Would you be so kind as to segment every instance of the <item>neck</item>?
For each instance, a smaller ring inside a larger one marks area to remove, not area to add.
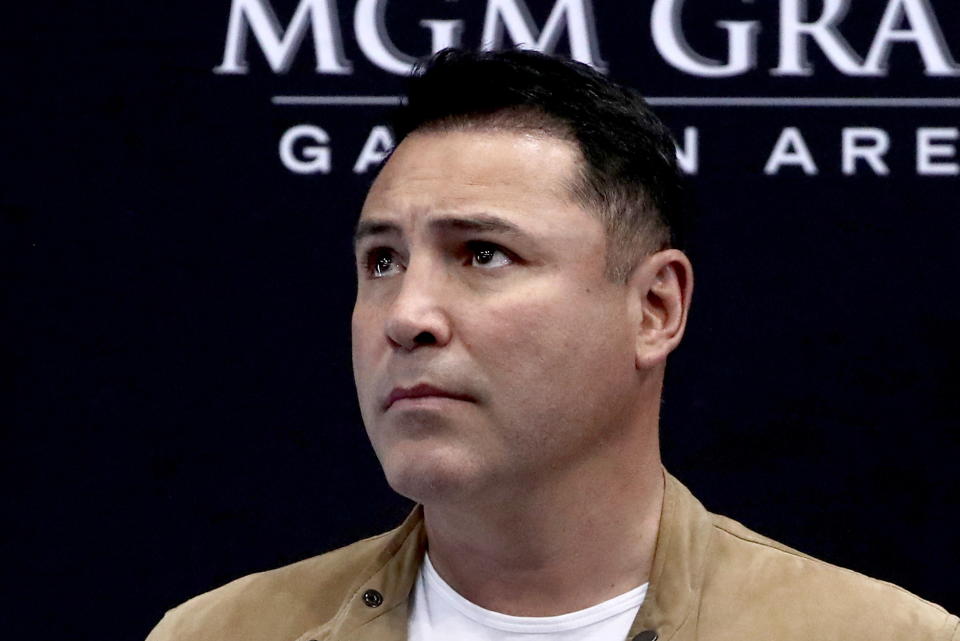
[[[550,616],[584,609],[625,592],[649,580],[661,509],[664,484],[655,419],[653,429],[639,430],[629,443],[612,443],[607,456],[593,458],[540,483],[531,483],[486,503],[455,501],[424,506],[430,557],[438,573],[461,595],[485,609],[520,616]]]

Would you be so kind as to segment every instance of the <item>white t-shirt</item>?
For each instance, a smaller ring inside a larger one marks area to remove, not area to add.
[[[506,615],[479,607],[456,592],[441,578],[425,554],[410,600],[410,615],[408,625],[408,641],[623,641],[627,636],[632,623],[646,595],[648,584],[644,584],[609,600],[579,611],[549,617],[526,617]]]

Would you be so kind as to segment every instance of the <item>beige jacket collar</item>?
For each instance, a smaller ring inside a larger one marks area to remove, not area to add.
[[[679,481],[665,472],[665,493],[649,588],[644,603],[631,628],[629,638],[639,641],[670,641],[688,618],[698,601],[711,525],[709,514]],[[375,560],[362,572],[334,618],[324,625],[301,636],[297,641],[406,641],[408,601],[426,546],[422,509],[418,506],[401,526],[387,539]]]

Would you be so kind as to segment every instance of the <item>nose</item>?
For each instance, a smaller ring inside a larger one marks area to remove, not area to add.
[[[426,263],[410,265],[402,277],[402,282],[389,310],[385,328],[387,340],[395,347],[407,351],[412,351],[421,347],[446,345],[451,339],[451,323],[445,307],[441,279]]]

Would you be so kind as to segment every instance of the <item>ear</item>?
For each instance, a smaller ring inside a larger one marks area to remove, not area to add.
[[[685,329],[693,288],[693,272],[691,263],[684,253],[675,249],[667,249],[655,253],[642,260],[631,275],[628,283],[632,291],[637,311],[636,346],[636,368],[649,369],[665,362],[667,356],[679,344]]]

